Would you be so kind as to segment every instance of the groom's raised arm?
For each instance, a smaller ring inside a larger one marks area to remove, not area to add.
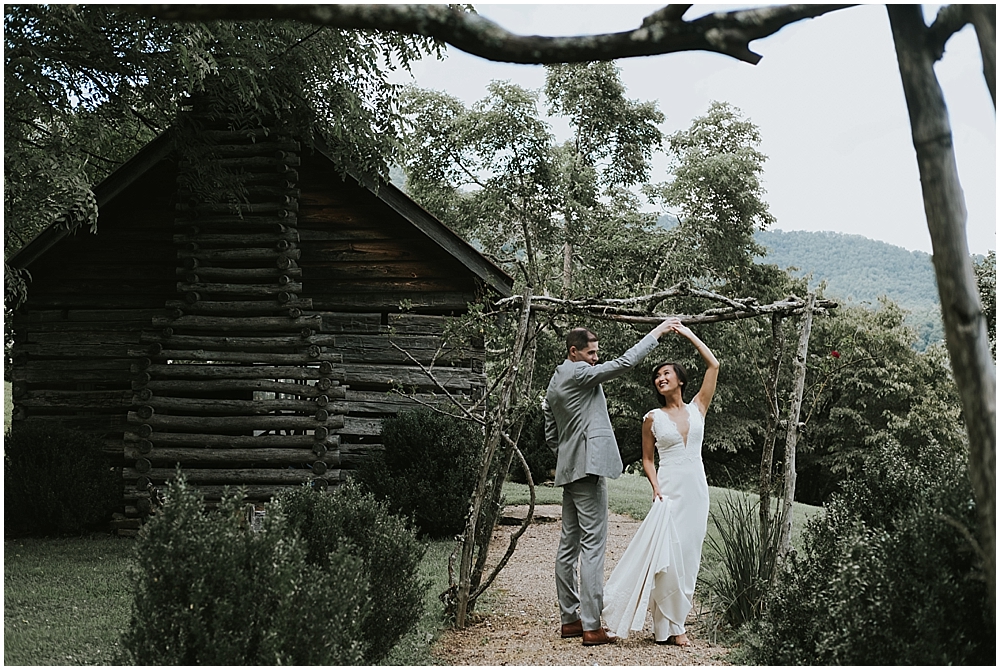
[[[591,387],[619,376],[635,365],[642,361],[657,345],[660,336],[680,321],[672,316],[660,323],[635,345],[623,354],[614,360],[587,367],[580,366],[575,372],[575,381],[585,387]]]

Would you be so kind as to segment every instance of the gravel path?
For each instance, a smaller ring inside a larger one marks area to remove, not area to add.
[[[561,512],[559,505],[540,505],[534,510],[537,519],[520,539],[512,558],[480,603],[469,627],[462,631],[446,630],[435,645],[433,653],[440,662],[450,665],[580,666],[585,665],[651,666],[660,665],[727,665],[728,648],[708,643],[708,636],[692,611],[686,624],[693,644],[687,648],[653,644],[651,616],[647,614],[646,629],[612,645],[583,647],[579,638],[565,640],[559,637],[559,617],[554,578],[554,558],[559,536]],[[606,574],[612,570],[640,523],[623,515],[610,514]],[[495,565],[506,549],[509,535],[516,527],[500,526],[494,533],[490,556]],[[505,515],[524,519],[527,506],[506,508]]]

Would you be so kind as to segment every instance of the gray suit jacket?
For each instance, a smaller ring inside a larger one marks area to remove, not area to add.
[[[621,375],[645,358],[658,344],[658,340],[648,333],[643,339],[617,359],[592,366],[583,361],[573,362],[566,360],[558,366],[549,383],[543,404],[546,441],[557,453],[555,485],[561,486],[589,475],[595,475],[616,478],[620,476],[623,465],[608,413],[606,400],[601,383]]]

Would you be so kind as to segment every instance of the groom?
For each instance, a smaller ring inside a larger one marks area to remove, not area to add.
[[[613,643],[617,638],[601,625],[603,602],[604,565],[608,512],[606,477],[618,478],[624,468],[611,424],[601,383],[620,376],[643,359],[657,346],[659,337],[680,321],[669,317],[616,360],[598,364],[598,337],[588,329],[578,327],[567,334],[567,358],[556,369],[548,386],[543,404],[546,441],[557,453],[555,485],[563,487],[561,536],[556,561],[556,583],[561,616],[561,637],[582,637],[584,646]],[[581,565],[578,591],[576,569],[578,559]]]

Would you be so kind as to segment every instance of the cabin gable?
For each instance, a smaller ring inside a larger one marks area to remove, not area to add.
[[[121,534],[132,534],[154,506],[158,487],[181,471],[210,500],[219,498],[225,486],[244,486],[250,501],[265,501],[280,487],[307,484],[320,488],[339,485],[379,445],[382,419],[441,397],[440,390],[419,367],[434,363],[437,381],[462,402],[474,403],[486,389],[483,342],[445,342],[447,323],[488,291],[509,295],[512,280],[394,187],[375,189],[339,174],[325,154],[277,133],[260,142],[218,124],[208,127],[209,159],[245,177],[248,197],[241,203],[205,201],[186,188],[193,166],[169,154],[162,137],[97,188],[100,211],[98,234],[46,230],[11,261],[32,272],[28,301],[14,315],[13,397],[17,421],[55,421],[100,435],[123,469],[123,505],[114,523]]]

